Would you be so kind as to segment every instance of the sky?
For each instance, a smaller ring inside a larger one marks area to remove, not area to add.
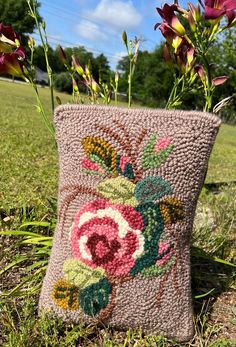
[[[165,1],[157,0],[130,0],[126,1],[122,0],[40,0],[41,5],[40,9],[40,13],[47,25],[48,41],[53,48],[59,44],[63,47],[68,47],[83,46],[95,56],[102,53],[107,57],[112,69],[115,69],[117,63],[126,53],[125,47],[122,41],[122,31],[126,31],[129,39],[134,39],[135,36],[142,37],[142,42],[141,49],[144,50],[152,51],[162,38],[160,31],[154,31],[154,24],[161,21],[155,7],[161,7]],[[39,43],[39,37],[35,34],[36,43]]]

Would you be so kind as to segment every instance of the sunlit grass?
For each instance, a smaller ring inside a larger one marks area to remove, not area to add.
[[[235,239],[236,231],[236,191],[235,184],[212,187],[208,185],[203,189],[198,206],[193,237],[192,268],[192,277],[193,295],[197,296],[212,291],[210,295],[199,299],[194,299],[195,313],[195,337],[190,344],[179,344],[161,337],[144,337],[141,331],[118,332],[104,327],[88,326],[65,326],[60,319],[49,317],[38,318],[37,313],[38,294],[44,273],[56,221],[56,205],[58,174],[58,166],[56,144],[47,131],[39,115],[34,108],[35,99],[31,88],[25,85],[0,81],[0,122],[1,136],[0,151],[1,155],[0,166],[1,187],[0,192],[0,210],[3,230],[21,230],[22,236],[8,235],[0,236],[0,295],[0,346],[18,347],[57,346],[145,347],[154,346],[172,347],[176,346],[213,347],[232,347],[236,345],[234,338],[234,328],[230,321],[230,315],[225,311],[226,319],[224,325],[209,320],[213,302],[224,293],[235,294],[235,267],[227,266],[224,262],[236,263]],[[236,181],[236,127],[222,124],[210,161],[207,182],[212,183]],[[41,87],[40,92],[48,114],[50,114],[50,103],[49,90]],[[69,95],[56,93],[65,104],[71,99]],[[38,242],[36,234],[43,235],[42,245],[33,242],[32,238]],[[222,259],[223,263],[212,261],[216,258]],[[31,239],[27,237],[27,232],[32,232]],[[14,290],[23,281],[23,285]],[[223,334],[226,330],[228,335]],[[12,290],[14,295],[10,295]]]

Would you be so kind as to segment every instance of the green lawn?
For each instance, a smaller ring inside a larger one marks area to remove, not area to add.
[[[95,326],[65,326],[62,321],[48,318],[38,319],[37,314],[38,293],[45,269],[35,265],[35,253],[41,246],[34,246],[24,243],[25,239],[18,236],[0,236],[0,346],[9,347],[61,346],[122,347],[175,347],[179,346],[194,347],[234,347],[236,343],[236,322],[232,324],[234,317],[231,309],[236,305],[236,272],[234,267],[224,262],[236,263],[236,199],[236,127],[222,124],[210,161],[208,174],[206,179],[207,183],[231,182],[231,184],[217,186],[217,190],[211,190],[210,185],[206,185],[201,194],[197,209],[193,237],[192,260],[192,286],[194,298],[195,320],[195,337],[190,343],[180,344],[158,337],[143,337],[142,332],[119,332],[105,328],[100,329]],[[31,88],[26,85],[0,81],[0,131],[1,135],[0,150],[1,155],[0,166],[1,187],[0,192],[0,230],[18,229],[37,232],[41,235],[52,236],[55,225],[58,169],[56,145],[34,107],[35,99]],[[49,115],[50,107],[49,89],[40,88],[40,93]],[[49,227],[40,225],[21,225],[32,221],[37,224],[37,221],[48,223]],[[50,248],[40,255],[40,261],[47,261]],[[18,254],[26,259],[22,262],[10,267],[11,262],[19,258]],[[70,96],[57,93],[64,104],[70,100]],[[28,292],[37,287],[35,294],[19,298],[20,294]],[[20,283],[24,284],[11,293],[12,289]],[[197,296],[208,292],[212,293],[202,297]],[[29,276],[30,282],[22,283]]]
[[[0,81],[0,98],[1,102],[0,115],[1,143],[1,155],[0,170],[1,182],[0,207],[18,207],[24,204],[36,204],[48,197],[56,196],[58,169],[56,147],[54,142],[45,128],[40,116],[35,110],[34,106],[35,102],[34,94],[30,87],[25,85]],[[236,181],[236,127],[223,124],[218,135],[216,144],[213,151],[209,165],[209,169],[206,181],[209,182]],[[50,101],[48,88],[40,88],[40,92],[47,111],[50,115]],[[64,103],[69,101],[69,95],[56,93]]]

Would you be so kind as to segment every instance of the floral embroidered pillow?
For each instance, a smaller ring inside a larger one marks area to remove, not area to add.
[[[58,208],[58,221],[51,255],[40,298],[40,310],[52,310],[67,321],[97,322],[119,328],[142,328],[145,333],[160,334],[182,341],[187,340],[193,335],[189,253],[191,232],[197,200],[206,173],[208,160],[220,123],[218,118],[212,115],[194,112],[136,109],[130,110],[112,107],[70,105],[58,107],[55,117],[59,155],[60,173]]]

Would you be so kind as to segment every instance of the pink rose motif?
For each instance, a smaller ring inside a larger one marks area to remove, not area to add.
[[[125,205],[113,204],[105,200],[95,200],[84,205],[79,210],[75,217],[71,232],[71,243],[73,256],[92,268],[101,267],[105,269],[108,274],[116,276],[123,276],[129,273],[130,269],[134,266],[136,260],[144,251],[144,236],[141,234],[144,227],[142,216],[133,207]]]
[[[158,244],[158,256],[161,257],[158,261],[157,259],[156,265],[161,266],[165,265],[170,259],[172,256],[174,252],[173,248],[170,245],[170,244],[164,241],[160,241]]]
[[[168,138],[160,138],[162,139],[158,139],[156,144],[155,147],[155,152],[159,152],[159,151],[164,149],[168,147],[171,143],[171,140]]]

